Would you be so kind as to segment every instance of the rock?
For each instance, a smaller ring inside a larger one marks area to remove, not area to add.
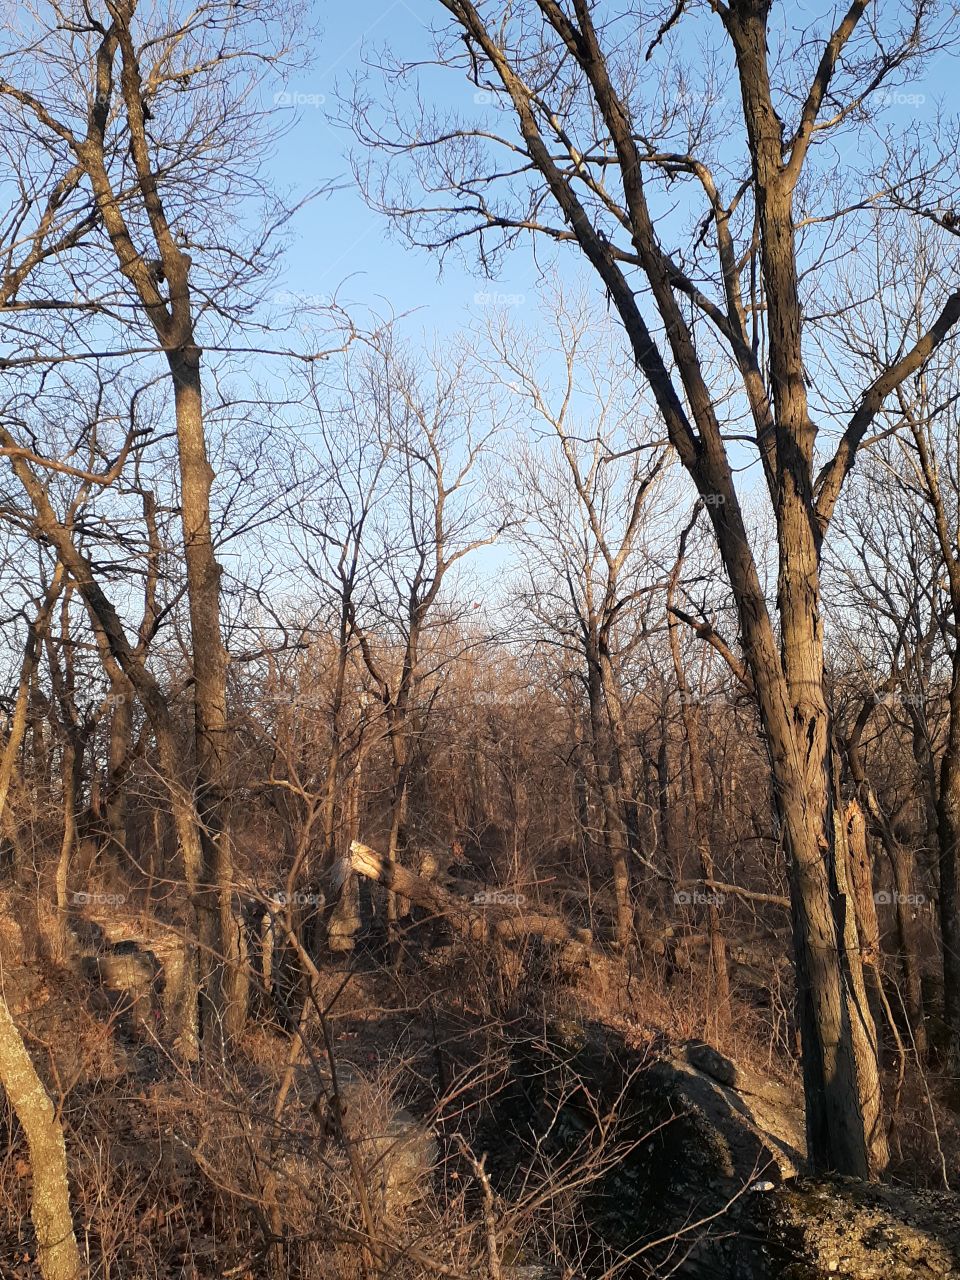
[[[111,991],[129,996],[134,1016],[140,1020],[146,1020],[156,1007],[160,972],[160,966],[154,953],[131,942],[120,942],[102,953],[82,958],[81,969],[85,976]]]
[[[837,1179],[801,1179],[765,1197],[749,1197],[745,1204],[733,1275],[739,1280],[823,1280],[838,1275],[848,1280],[955,1280],[960,1279],[960,1196],[951,1193]]]
[[[433,1131],[405,1109],[397,1108],[377,1085],[353,1070],[343,1070],[339,1085],[344,1137],[354,1145],[364,1170],[368,1191],[374,1191],[380,1214],[386,1218],[398,1218],[429,1192],[432,1173],[438,1161],[438,1143]],[[325,1137],[337,1139],[332,1121],[329,1091],[330,1083],[326,1081],[311,1107]]]
[[[804,1170],[804,1116],[799,1086],[779,1082],[730,1060],[699,1040],[675,1045],[660,1038],[635,1051],[608,1026],[596,1023],[571,1027],[553,1018],[546,1031],[530,1025],[515,1042],[511,1075],[516,1084],[501,1093],[491,1127],[479,1139],[496,1157],[489,1164],[497,1189],[512,1186],[534,1133],[538,1152],[564,1169],[595,1141],[599,1116],[617,1114],[616,1141],[621,1151],[589,1189],[575,1243],[585,1254],[602,1248],[630,1254],[642,1249],[649,1274],[700,1280],[960,1280],[960,1195],[844,1180],[808,1178]],[[511,1147],[506,1144],[513,1133],[525,1136]]]
[[[697,1041],[691,1041],[685,1047],[686,1058],[691,1065],[720,1083],[732,1087],[736,1087],[739,1073],[733,1063],[708,1044]]]
[[[405,1212],[414,1203],[423,1198],[429,1185],[429,1180],[438,1158],[437,1138],[407,1111],[399,1110],[387,1120],[382,1132],[368,1132],[360,1137],[359,1146],[364,1164],[372,1169],[376,1188],[386,1216],[396,1216]]]
[[[498,1155],[490,1167],[498,1190],[511,1182],[525,1148],[504,1149],[504,1134],[535,1134],[542,1157],[563,1167],[595,1147],[600,1115],[617,1117],[609,1165],[599,1164],[596,1178],[585,1191],[584,1213],[589,1215],[588,1239],[577,1242],[586,1250],[603,1247],[630,1255],[641,1249],[652,1274],[673,1274],[694,1280],[733,1280],[732,1245],[742,1202],[766,1202],[775,1192],[748,1190],[764,1182],[776,1187],[796,1175],[804,1159],[804,1119],[799,1090],[735,1064],[701,1042],[674,1045],[664,1039],[633,1048],[609,1026],[593,1022],[568,1027],[562,1018],[551,1018],[547,1032],[526,1026],[516,1045],[511,1075],[519,1083],[510,1093],[504,1092],[494,1124],[476,1140]]]
[[[805,1158],[805,1133],[803,1107],[799,1091],[765,1078],[748,1068],[737,1066],[703,1042],[690,1042],[678,1049],[668,1048],[649,1069],[669,1092],[678,1106],[685,1108],[709,1147],[722,1154],[718,1174],[741,1185],[761,1179],[780,1181],[797,1176]]]

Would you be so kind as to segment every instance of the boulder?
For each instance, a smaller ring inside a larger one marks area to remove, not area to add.
[[[344,1068],[338,1081],[345,1142],[352,1143],[363,1168],[368,1192],[373,1194],[378,1213],[385,1219],[395,1219],[403,1215],[429,1192],[433,1172],[438,1160],[438,1144],[434,1132],[405,1109],[397,1107],[383,1090],[352,1068]],[[324,1080],[310,1107],[325,1139],[340,1143],[331,1113],[330,1080]]]
[[[489,1130],[481,1133],[474,1144],[491,1151],[490,1170],[498,1193],[509,1196],[532,1132],[543,1159],[564,1170],[586,1150],[598,1151],[600,1116],[615,1117],[609,1163],[599,1162],[579,1207],[589,1229],[577,1237],[576,1247],[632,1255],[640,1251],[652,1274],[669,1274],[699,1280],[733,1280],[735,1247],[744,1202],[764,1199],[769,1190],[794,1180],[804,1160],[804,1120],[799,1085],[776,1081],[732,1061],[700,1041],[672,1043],[661,1037],[641,1046],[628,1045],[613,1027],[594,1022],[570,1027],[554,1017],[545,1032],[525,1027],[515,1043],[511,1075],[518,1083],[502,1092]],[[513,1133],[522,1136],[512,1147],[505,1140]]]
[[[753,1069],[739,1066],[703,1042],[693,1041],[664,1050],[648,1070],[652,1079],[660,1083],[673,1100],[674,1106],[685,1112],[704,1141],[717,1155],[717,1174],[740,1185],[757,1180],[772,1180],[775,1184],[799,1174],[805,1158],[804,1111],[799,1089],[764,1076]]]
[[[126,997],[135,1020],[146,1022],[156,1010],[161,969],[155,954],[132,941],[120,941],[97,955],[81,957],[81,972],[89,979],[109,991]]]

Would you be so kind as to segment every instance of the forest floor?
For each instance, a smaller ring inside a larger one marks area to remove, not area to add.
[[[810,1280],[834,1274],[864,1280],[960,1276],[960,1197],[935,1186],[941,1166],[956,1177],[959,1118],[919,1086],[904,1091],[893,1184],[877,1187],[798,1180],[802,1128],[796,1067],[782,1042],[777,998],[756,989],[748,971],[737,981],[735,1029],[715,1041],[717,1069],[703,1050],[702,973],[676,974],[670,983],[643,959],[596,958],[578,971],[559,972],[551,955],[533,947],[524,955],[451,943],[431,949],[415,944],[392,965],[371,947],[323,963],[316,997],[328,1038],[316,1013],[305,1018],[305,1050],[281,1025],[252,1019],[229,1064],[215,1071],[182,1061],[168,1043],[162,1002],[134,988],[142,966],[24,964],[2,938],[4,992],[65,1122],[79,1240],[96,1280],[252,1280],[358,1274],[356,1255],[331,1224],[359,1219],[351,1170],[328,1127],[332,1053],[344,1100],[362,1112],[371,1181],[394,1159],[381,1134],[420,1131],[430,1134],[429,1165],[386,1183],[377,1225],[398,1253],[383,1275],[429,1275],[431,1260],[471,1275],[481,1214],[478,1158],[495,1194],[503,1277],[669,1276]],[[0,1278],[36,1277],[29,1214],[29,1163],[8,1113],[0,1117]],[[117,910],[87,915],[76,935],[89,956],[163,955],[165,929]]]

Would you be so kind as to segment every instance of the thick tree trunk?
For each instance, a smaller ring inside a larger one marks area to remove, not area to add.
[[[807,405],[793,213],[794,175],[784,166],[783,127],[774,105],[767,63],[766,6],[730,5],[723,18],[734,45],[751,155],[760,231],[760,256],[768,310],[770,379],[776,435],[774,464],[768,474],[777,522],[779,564],[777,597],[781,647],[780,657],[771,652],[770,629],[744,596],[734,567],[730,582],[738,592],[743,638],[771,750],[778,802],[790,855],[800,1031],[802,1040],[809,1154],[813,1165],[863,1177],[879,1173],[887,1161],[873,1021],[862,997],[863,978],[854,910],[845,893],[845,852],[836,845],[843,825],[835,820],[830,717],[824,694],[823,642],[819,592],[821,531],[813,495],[814,428]],[[727,565],[743,556],[720,532],[724,513],[715,513],[714,521]]]
[[[215,558],[210,519],[210,494],[213,473],[206,452],[198,348],[191,346],[169,356],[175,394],[184,553],[186,561],[193,664],[196,761],[196,806],[200,832],[201,862],[197,898],[202,994],[201,1037],[211,1036],[213,1049],[218,1055],[241,1033],[247,1017],[243,994],[244,974],[232,910],[234,880],[229,831],[226,818],[226,759],[227,749],[226,658],[220,630],[220,567]]]
[[[67,1162],[63,1130],[56,1116],[53,1104],[38,1075],[5,1001],[0,996],[0,1083],[22,1128],[28,1144],[32,1173],[31,1215],[37,1239],[39,1268],[44,1280],[78,1280],[84,1272],[75,1235],[70,1203]]]
[[[834,821],[832,776],[826,751],[816,763],[807,754],[805,770],[792,767],[800,748],[790,716],[765,716],[773,757],[776,792],[789,854],[799,1025],[802,1043],[809,1154],[815,1168],[840,1170],[865,1178],[882,1171],[887,1159],[874,1024],[863,993],[863,977],[853,902],[846,891],[845,851],[837,846],[838,824]],[[803,741],[818,753],[818,725],[809,725]],[[755,677],[762,682],[763,672],[755,668]],[[802,722],[803,707],[794,716]]]
[[[955,1074],[960,1073],[960,644],[956,645],[953,657],[948,735],[941,763],[939,793],[937,805],[939,848],[939,870],[940,890],[939,905],[943,955],[944,1011],[948,1037],[949,1069]]]

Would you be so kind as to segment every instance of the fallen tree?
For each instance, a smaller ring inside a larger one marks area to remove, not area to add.
[[[463,935],[474,940],[515,940],[533,935],[556,944],[592,949],[593,939],[590,930],[570,927],[558,916],[530,910],[523,904],[480,905],[383,857],[370,847],[355,841],[351,844],[349,857],[342,860],[336,872],[336,890],[342,890],[350,874],[356,874],[379,884],[427,912],[444,918]]]

